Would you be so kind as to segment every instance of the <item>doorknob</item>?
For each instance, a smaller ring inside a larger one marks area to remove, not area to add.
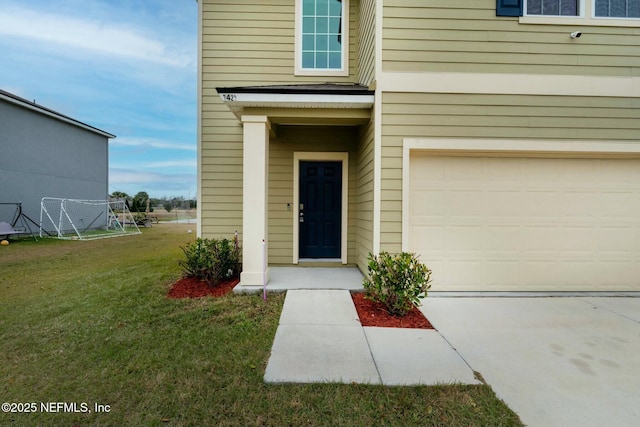
[[[304,222],[304,214],[305,213],[301,212],[299,214],[299,222],[302,223]]]

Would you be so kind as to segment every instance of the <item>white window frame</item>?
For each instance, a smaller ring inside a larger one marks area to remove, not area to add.
[[[349,0],[342,0],[343,13],[342,18],[342,69],[310,69],[302,67],[302,4],[303,0],[295,0],[295,75],[304,76],[349,76]]]
[[[539,15],[526,15],[528,0],[524,0],[524,5],[523,16],[519,17],[519,22],[523,24],[542,24],[565,25],[598,26],[638,27],[640,27],[640,18],[597,17],[595,17],[595,0],[579,0],[579,16],[561,16]]]

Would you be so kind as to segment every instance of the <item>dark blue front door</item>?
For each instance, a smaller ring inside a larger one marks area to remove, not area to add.
[[[342,162],[328,162],[302,161],[300,165],[300,206],[299,229],[300,240],[299,245],[299,258],[341,258],[341,250],[342,174]]]

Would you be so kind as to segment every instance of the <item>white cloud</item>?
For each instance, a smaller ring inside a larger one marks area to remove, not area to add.
[[[195,168],[197,167],[197,163],[195,159],[191,160],[184,160],[162,161],[146,163],[142,163],[140,166],[144,168],[169,168],[180,167]]]
[[[188,144],[143,138],[128,138],[124,137],[122,138],[117,138],[111,141],[110,145],[114,147],[118,146],[121,147],[135,147],[145,149],[168,149],[172,150],[197,151],[196,143]]]
[[[191,195],[195,195],[197,190],[195,174],[173,174],[154,172],[147,172],[138,170],[119,168],[110,168],[109,173],[109,190],[111,193],[115,191],[123,191],[132,195],[140,191],[147,191],[151,197],[160,197],[168,195],[181,195],[186,198]]]
[[[109,179],[109,185],[118,184],[145,183],[157,182],[159,180],[166,181],[169,177],[163,174],[151,172],[146,172],[123,169],[110,168]]]
[[[179,51],[171,51],[167,45],[155,39],[149,37],[132,28],[110,22],[103,22],[47,13],[38,13],[30,10],[17,8],[8,8],[0,11],[0,34],[33,40],[38,42],[40,47],[48,48],[55,45],[91,51],[95,53],[127,58],[173,66],[186,66],[192,63],[194,58]]]

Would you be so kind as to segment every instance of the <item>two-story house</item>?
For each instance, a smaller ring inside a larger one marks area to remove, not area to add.
[[[242,284],[262,285],[263,258],[271,266],[331,261],[355,266],[365,273],[368,253],[414,251],[434,272],[433,290],[526,291],[640,290],[640,2],[631,0],[318,0],[229,1],[199,0],[199,235],[205,237],[230,236],[236,229],[241,233],[243,252]]]

